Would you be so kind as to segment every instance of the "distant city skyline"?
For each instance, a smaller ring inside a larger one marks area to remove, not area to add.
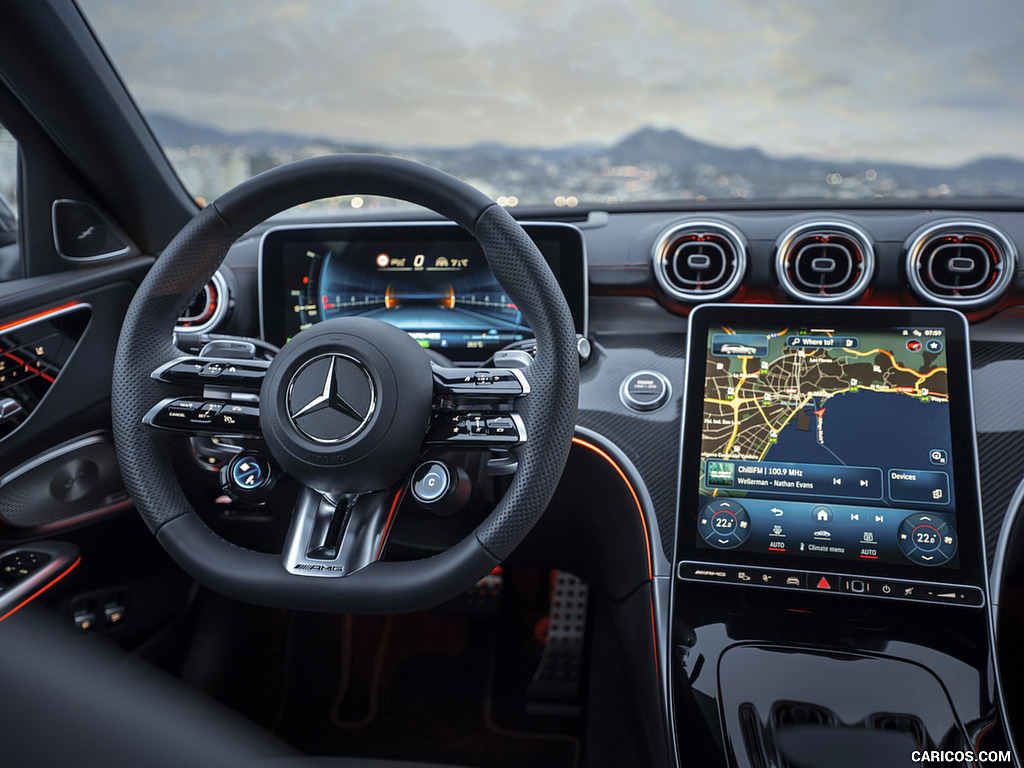
[[[170,114],[232,132],[261,129],[327,137],[337,142],[410,147],[459,147],[494,142],[510,146],[560,147],[578,143],[611,144],[643,125],[676,129],[698,140],[733,148],[755,146],[775,158],[797,157],[953,166],[984,156],[1024,157],[1020,134],[1024,108],[1024,61],[1017,42],[1024,37],[1024,7],[1016,0],[901,2],[866,0],[855,5],[803,0],[772,4],[757,0],[598,0],[557,4],[546,0],[449,0],[445,3],[410,0],[247,0],[243,2],[120,0],[81,0],[82,6],[143,110]]]

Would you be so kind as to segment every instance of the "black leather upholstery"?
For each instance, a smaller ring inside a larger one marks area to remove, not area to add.
[[[0,765],[22,768],[56,768],[61,765],[82,768],[406,768],[453,768],[445,766],[342,757],[305,757],[241,717],[154,668],[120,653],[102,639],[76,634],[40,610],[26,608],[0,623],[0,686],[5,702],[0,718]]]

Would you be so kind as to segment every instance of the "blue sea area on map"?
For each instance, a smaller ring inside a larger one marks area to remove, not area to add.
[[[884,475],[892,468],[951,471],[951,464],[936,466],[929,461],[930,452],[937,448],[952,457],[948,404],[939,402],[925,402],[907,395],[892,393],[879,393],[868,390],[835,396],[826,400],[823,427],[826,448],[817,442],[817,417],[811,413],[810,429],[803,431],[797,428],[797,417],[793,418],[764,457],[766,461],[880,467]],[[821,407],[816,404],[809,412]]]

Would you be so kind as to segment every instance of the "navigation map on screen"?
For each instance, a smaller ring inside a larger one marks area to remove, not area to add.
[[[952,450],[944,330],[936,327],[876,328],[735,328],[717,325],[708,332],[701,437],[701,506],[698,522],[699,544],[720,549],[736,549],[941,566],[953,562],[956,554],[955,496],[950,461]]]

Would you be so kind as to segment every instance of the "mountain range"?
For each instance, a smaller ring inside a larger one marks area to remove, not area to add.
[[[391,152],[406,155],[468,178],[490,179],[507,189],[505,182],[549,189],[545,177],[573,179],[610,166],[633,166],[658,169],[659,183],[666,195],[677,195],[681,189],[721,197],[712,180],[722,175],[742,181],[756,197],[842,195],[851,191],[849,182],[840,190],[834,189],[846,177],[859,179],[858,197],[899,192],[911,196],[933,194],[942,187],[958,196],[1024,196],[1024,160],[988,156],[956,167],[931,167],[875,161],[830,161],[802,158],[775,158],[754,147],[735,149],[697,140],[677,130],[642,127],[612,145],[577,144],[554,148],[516,147],[492,142],[457,148],[427,148],[360,145],[304,134],[258,130],[232,133],[165,114],[150,116],[151,127],[163,146],[246,146],[250,157],[273,156],[268,162],[275,165],[281,157],[300,156],[312,147],[324,147],[331,151]],[[592,191],[611,190],[606,183],[595,180]],[[880,182],[864,183],[865,173]],[[254,162],[254,168],[268,167],[264,162]]]

